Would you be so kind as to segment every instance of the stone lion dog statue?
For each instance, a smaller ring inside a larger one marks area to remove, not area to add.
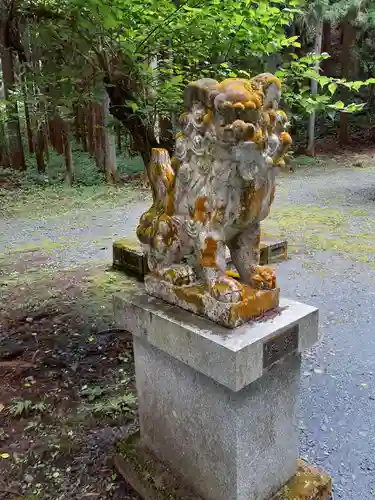
[[[211,79],[203,79],[189,84],[185,90],[184,101],[186,111],[181,117],[181,131],[177,134],[174,156],[171,161],[167,150],[154,148],[148,174],[153,193],[153,203],[150,209],[142,215],[137,230],[137,235],[147,255],[150,272],[145,279],[145,288],[148,293],[228,327],[233,328],[278,307],[279,296],[274,269],[259,266],[260,222],[267,217],[275,194],[275,178],[278,168],[285,166],[284,157],[292,142],[287,130],[287,116],[278,106],[281,95],[281,82],[272,74],[262,74],[250,79],[227,79],[220,83]],[[226,257],[227,247],[240,279],[234,279],[226,269]]]

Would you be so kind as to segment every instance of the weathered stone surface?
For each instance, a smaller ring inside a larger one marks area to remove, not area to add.
[[[147,258],[145,256],[141,246],[137,240],[128,239],[124,239],[118,240],[113,243],[113,268],[133,273],[141,278],[148,272]]]
[[[254,318],[260,317],[266,312],[276,308],[279,304],[279,288],[274,288],[267,290],[253,289],[247,285],[243,285],[244,292],[242,300],[234,302],[223,302],[212,296],[203,285],[187,285],[179,286],[160,279],[152,273],[144,277],[146,293],[160,298],[170,303],[178,305],[184,309],[199,315],[205,316],[214,322],[229,328],[234,328],[243,324]]]
[[[116,323],[134,335],[134,353],[142,443],[177,474],[205,500],[267,500],[293,476],[297,469],[299,434],[296,418],[299,390],[301,352],[317,340],[318,316],[315,308],[287,300],[280,300],[280,308],[262,321],[254,321],[231,330],[144,293],[140,284],[137,290],[113,297]]]
[[[202,500],[201,496],[191,491],[171,469],[157,459],[147,448],[143,446],[138,435],[133,435],[127,440],[119,444],[119,452],[114,458],[114,463],[117,470],[122,476],[133,488],[143,500]],[[279,492],[269,500],[329,500],[331,493],[331,479],[327,474],[299,459],[297,472]]]
[[[206,319],[187,312],[164,301],[148,295],[139,286],[138,290],[114,295],[114,311],[116,324],[161,350],[234,391],[239,391],[263,375],[266,354],[265,347],[273,340],[298,326],[297,351],[301,353],[317,341],[318,331],[318,310],[310,306],[286,299],[281,299],[279,310],[266,319],[245,324],[233,330],[229,330]]]
[[[300,367],[300,354],[292,354],[273,366],[260,379],[237,392],[232,391],[163,352],[139,337],[134,337],[136,377],[141,434],[143,443],[152,450],[159,459],[173,468],[206,500],[266,500],[296,472],[299,444],[299,434],[296,413],[299,391]],[[210,356],[205,361],[210,364]]]
[[[246,303],[244,321],[259,315],[259,304],[255,300],[245,301],[256,290],[277,290],[274,269],[259,266],[260,244],[260,222],[267,216],[274,198],[276,169],[284,163],[283,158],[292,141],[286,130],[287,116],[277,107],[281,96],[279,79],[269,74],[263,74],[249,80],[241,79],[229,79],[220,83],[210,79],[204,79],[190,84],[185,91],[186,112],[182,120],[182,129],[176,140],[175,157],[171,162],[167,150],[154,149],[148,172],[154,195],[153,205],[140,219],[137,234],[148,256],[148,268],[160,282],[166,282],[179,287],[190,286],[189,297],[196,295],[197,302],[208,295],[221,303]],[[232,262],[240,276],[240,281],[226,274],[226,248],[230,250]],[[178,293],[169,293],[164,298],[182,307],[186,307],[186,300],[180,300]],[[199,314],[207,314],[211,302],[205,298]],[[275,292],[271,301],[267,302],[268,310],[277,307]],[[152,285],[147,291],[154,293],[155,289]],[[217,321],[224,322],[221,315]],[[234,326],[232,321],[227,326]]]

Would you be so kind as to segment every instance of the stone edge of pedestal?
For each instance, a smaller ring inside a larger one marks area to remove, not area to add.
[[[231,330],[151,296],[137,289],[124,294],[115,294],[113,298],[115,321],[118,326],[145,340],[150,344],[234,391],[239,391],[262,376],[266,369],[264,362],[264,344],[294,327],[299,327],[297,352],[303,352],[318,341],[318,310],[311,306],[286,299],[280,300],[281,310],[273,319],[251,322]]]
[[[186,484],[167,467],[155,458],[153,454],[142,446],[138,432],[118,445],[119,452],[113,458],[114,465],[118,472],[143,500],[197,500],[202,500],[202,497],[193,492]],[[299,459],[296,465],[297,470],[294,476],[274,495],[268,500],[330,500],[332,493],[332,480],[330,476],[321,470]]]

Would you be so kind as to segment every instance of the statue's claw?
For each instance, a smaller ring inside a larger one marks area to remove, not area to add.
[[[250,278],[250,283],[249,281],[250,286],[256,289],[274,289],[276,286],[276,275],[274,269],[264,266],[256,266],[253,273]]]
[[[232,303],[240,302],[243,298],[243,286],[237,281],[229,277],[224,276],[210,282],[209,281],[209,286],[210,294],[216,299],[221,302]]]

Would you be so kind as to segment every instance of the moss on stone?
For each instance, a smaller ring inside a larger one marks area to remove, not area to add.
[[[318,469],[300,460],[298,461],[298,469],[295,475],[288,482],[271,500],[330,500],[332,489],[332,482],[330,476]]]
[[[126,440],[120,441],[117,445],[117,451],[122,458],[129,464],[138,477],[138,479],[154,492],[153,498],[156,500],[200,500],[200,498],[185,488],[181,483],[180,479],[174,477],[169,469],[163,465],[148,451],[140,444],[140,438],[139,431],[131,436]]]

